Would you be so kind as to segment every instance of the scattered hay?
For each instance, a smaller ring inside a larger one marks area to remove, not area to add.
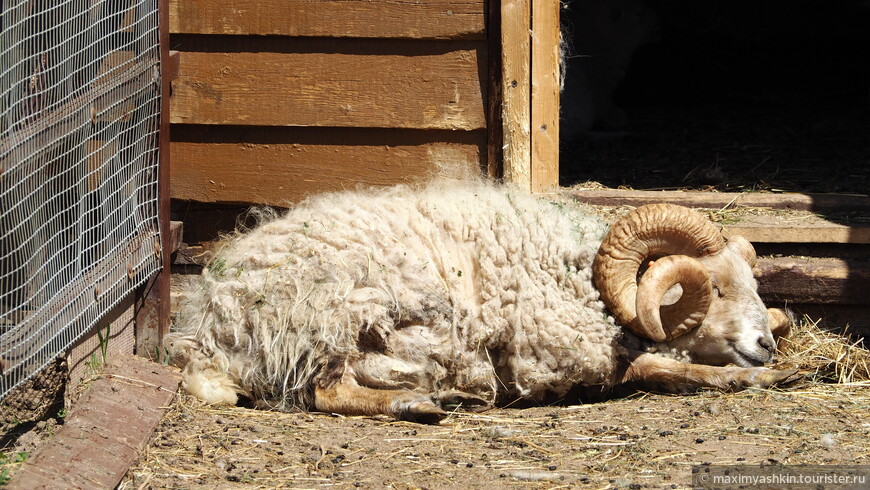
[[[819,321],[805,317],[793,329],[788,337],[781,339],[778,347],[780,351],[780,363],[789,366],[797,367],[812,381],[843,384],[858,383],[870,381],[870,351],[863,347],[864,339],[860,338],[853,341],[848,336],[848,327],[841,333],[819,327]]]
[[[685,396],[643,393],[595,404],[493,409],[482,413],[455,412],[439,425],[421,425],[378,417],[343,417],[320,414],[271,412],[237,407],[208,406],[188,396],[178,395],[140,461],[131,468],[120,489],[245,487],[258,488],[480,488],[503,487],[532,488],[589,488],[690,487],[693,466],[708,464],[767,465],[822,465],[870,464],[870,448],[865,444],[870,434],[870,353],[855,342],[804,319],[781,345],[780,366],[799,367],[805,379],[787,386],[730,393],[708,390]]]
[[[268,412],[237,407],[211,407],[182,395],[166,416],[140,462],[132,467],[120,489],[169,488],[414,488],[621,488],[685,488],[691,486],[692,466],[710,464],[766,465],[775,464],[869,464],[870,452],[866,444],[870,429],[864,421],[870,402],[868,386],[817,384],[808,387],[723,393],[711,390],[688,396],[645,394],[588,405],[491,410],[485,413],[454,413],[439,425],[421,425],[375,417],[339,417],[317,414]]]

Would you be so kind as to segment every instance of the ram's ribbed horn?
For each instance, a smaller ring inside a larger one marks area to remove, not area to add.
[[[732,235],[727,240],[730,247],[734,247],[735,251],[752,267],[756,266],[757,256],[753,246],[751,244],[746,238],[740,235]]]
[[[637,277],[640,266],[646,259],[669,255],[685,255],[691,257],[699,257],[720,252],[724,247],[724,240],[714,225],[700,214],[685,207],[663,203],[642,206],[614,224],[601,244],[593,264],[593,279],[602,299],[619,324],[626,326],[639,335],[661,342],[674,336],[665,332],[680,333],[684,328],[666,322],[673,320],[670,313],[664,315],[662,328],[655,325],[644,325],[637,315]],[[708,303],[696,305],[706,314]],[[679,308],[689,308],[684,302]],[[651,284],[646,287],[655,290]]]
[[[660,342],[678,337],[699,326],[705,317],[712,300],[712,286],[707,269],[699,260],[685,255],[671,255],[655,261],[641,278],[638,285],[636,302],[638,321],[651,339]],[[676,284],[681,284],[682,294],[676,303],[662,306],[662,300],[666,292]]]

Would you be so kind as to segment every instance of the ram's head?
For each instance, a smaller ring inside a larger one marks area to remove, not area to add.
[[[783,310],[766,308],[759,297],[752,269],[756,261],[755,250],[745,237],[733,236],[726,241],[711,222],[694,210],[670,204],[653,204],[638,208],[613,226],[601,244],[593,265],[593,277],[602,299],[619,324],[627,327],[640,336],[686,351],[694,362],[717,365],[732,363],[744,367],[760,365],[771,360],[776,346],[774,335],[787,330],[792,321]]]

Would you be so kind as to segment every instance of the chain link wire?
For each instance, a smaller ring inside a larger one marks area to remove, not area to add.
[[[160,87],[157,0],[0,0],[0,372],[0,400],[13,388],[45,367],[95,326],[102,316],[159,269],[160,252],[157,213],[158,139],[160,108]]]

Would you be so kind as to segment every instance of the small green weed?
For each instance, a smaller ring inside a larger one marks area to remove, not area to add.
[[[108,350],[108,344],[110,336],[110,325],[106,325],[105,330],[97,328],[97,335],[99,343],[99,357],[95,351],[86,363],[92,374],[96,374],[100,372],[107,362]]]
[[[26,452],[18,452],[10,455],[4,453],[0,453],[0,486],[6,485],[10,480],[10,465],[20,464],[27,460],[30,454]]]
[[[209,272],[218,277],[223,276],[227,269],[227,264],[225,259],[218,257],[213,260],[208,266]]]
[[[104,365],[107,361],[107,353],[108,343],[110,335],[110,329],[111,325],[107,323],[105,330],[105,334],[99,329],[97,330],[97,334],[99,342],[100,350],[102,357],[102,361]]]

